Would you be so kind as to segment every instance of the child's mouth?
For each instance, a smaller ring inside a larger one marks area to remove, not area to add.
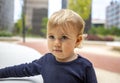
[[[62,52],[62,50],[52,50],[55,52]]]

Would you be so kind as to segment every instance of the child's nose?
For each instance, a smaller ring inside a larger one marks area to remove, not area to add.
[[[54,43],[55,46],[60,46],[61,44],[61,43],[60,39],[56,39]]]

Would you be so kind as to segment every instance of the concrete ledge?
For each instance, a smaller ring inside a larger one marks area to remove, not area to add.
[[[108,42],[107,45],[112,47],[113,49],[120,50],[120,42]]]
[[[87,45],[85,44],[90,45],[94,45],[92,44],[97,45],[106,45],[106,42],[108,41],[89,41],[85,40],[84,42],[83,40],[83,44]]]
[[[20,41],[20,38],[16,37],[0,37],[0,41],[8,41],[9,42]]]

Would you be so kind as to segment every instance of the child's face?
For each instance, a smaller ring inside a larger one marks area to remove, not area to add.
[[[75,32],[70,30],[66,32],[64,32],[59,28],[61,27],[56,27],[53,29],[49,29],[47,33],[48,45],[48,47],[51,53],[55,56],[58,61],[63,61],[64,62],[72,60],[72,59],[74,55],[74,48],[77,46],[78,42],[77,34],[73,33]]]

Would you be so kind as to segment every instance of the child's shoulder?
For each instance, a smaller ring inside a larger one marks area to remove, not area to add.
[[[52,53],[47,53],[43,56],[46,57],[52,57],[53,56]]]
[[[43,59],[47,59],[50,58],[48,59],[52,58],[53,58],[53,57],[52,53],[48,53],[44,54],[41,58]]]
[[[78,56],[78,62],[81,64],[83,64],[87,66],[92,66],[92,62],[88,59],[83,56],[82,57],[79,53]]]

